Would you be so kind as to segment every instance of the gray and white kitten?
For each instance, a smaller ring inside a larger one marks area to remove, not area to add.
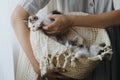
[[[35,31],[41,28],[41,26],[46,25],[50,25],[48,24],[52,23],[52,19],[51,21],[48,17],[51,15],[56,14],[62,14],[62,13],[56,10],[52,11],[48,16],[43,16],[39,17],[35,15],[29,16],[28,21],[28,27],[29,27],[31,31]]]
[[[77,40],[78,42],[77,38],[73,40],[66,41],[65,44],[68,48],[71,53],[74,53],[75,58],[86,57],[94,57],[100,54],[104,53],[108,54],[112,54],[112,50],[110,46],[109,46],[104,43],[102,43],[98,45],[88,45],[78,44]]]

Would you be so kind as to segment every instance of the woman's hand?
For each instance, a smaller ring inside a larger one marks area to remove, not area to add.
[[[57,34],[66,32],[68,29],[68,28],[72,26],[72,22],[69,17],[70,16],[65,15],[61,15],[55,14],[56,15],[51,15],[49,18],[53,21],[50,25],[46,26],[44,26],[42,27],[45,33],[49,35],[57,35]]]
[[[66,72],[66,70],[61,68],[55,68],[51,69],[48,69],[46,75],[45,76],[49,78],[63,78],[63,76],[57,73],[60,73],[58,72],[62,73]]]
[[[72,79],[70,78],[65,76],[59,73],[63,73],[67,72],[65,69],[61,68],[55,68],[53,69],[49,69],[46,74],[45,76],[48,78],[57,78],[68,79]]]

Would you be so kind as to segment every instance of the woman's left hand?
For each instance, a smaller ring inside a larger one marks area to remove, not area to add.
[[[63,33],[67,31],[69,27],[73,26],[72,25],[72,21],[71,21],[69,16],[67,15],[62,15],[54,14],[56,15],[52,15],[48,18],[51,18],[49,19],[53,21],[50,25],[46,26],[43,26],[42,28],[46,34],[51,35],[58,35],[59,33]]]
[[[55,69],[51,69],[47,70],[47,72],[45,76],[48,78],[56,78],[69,79],[74,80],[72,78],[68,77],[65,76],[60,73],[64,73],[67,72],[65,69],[61,68],[53,68]]]

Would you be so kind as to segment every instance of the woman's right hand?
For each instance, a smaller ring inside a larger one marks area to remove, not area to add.
[[[62,68],[55,68],[47,70],[47,72],[45,76],[48,78],[58,78],[65,79],[69,79],[74,80],[69,77],[67,77],[61,74],[62,73],[68,72],[64,69]]]

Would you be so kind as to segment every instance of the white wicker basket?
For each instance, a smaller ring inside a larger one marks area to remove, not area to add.
[[[46,35],[40,30],[39,31],[33,32],[31,32],[30,38],[33,51],[34,51],[34,54],[36,58],[40,64],[40,68],[42,72],[42,74],[43,76],[46,72],[46,70],[44,69],[56,67],[57,65],[57,67],[61,67],[63,66],[65,61],[64,59],[65,59],[63,55],[64,54],[68,53],[67,50],[66,46],[63,45],[56,41],[52,39]],[[110,41],[106,31],[104,29],[94,28],[76,27],[78,26],[71,28],[69,33],[63,37],[65,38],[63,39],[71,39],[75,37],[76,36],[80,38],[80,41],[82,37],[82,43],[87,44],[93,44],[97,45],[101,43],[106,43],[106,45],[110,45]],[[62,73],[63,75],[74,78],[78,79],[82,79],[86,77],[96,66],[101,60],[96,56],[96,58],[94,59],[83,58],[77,59],[75,60],[76,64],[76,66],[74,67],[71,66],[71,57],[68,58],[68,61],[66,67],[65,65],[65,69],[68,71],[66,73]],[[75,13],[71,13],[69,14],[80,15],[87,15],[83,13],[77,13],[73,12]],[[53,55],[50,57],[49,58],[52,58],[53,59],[47,59],[50,53],[51,54]],[[57,55],[59,54],[60,54],[58,58]],[[49,60],[52,60],[51,63]],[[56,62],[59,61],[59,64]]]

